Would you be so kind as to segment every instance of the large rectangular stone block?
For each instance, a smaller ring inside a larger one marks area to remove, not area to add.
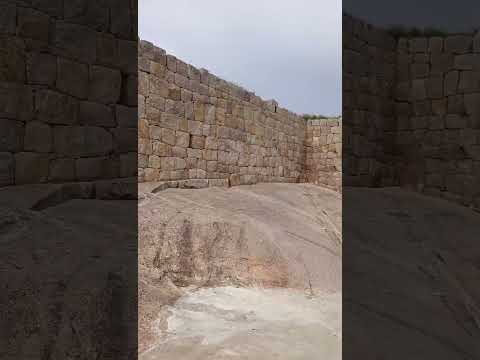
[[[5,119],[0,119],[0,152],[19,152],[23,148],[24,136],[24,124],[20,121]]]
[[[97,34],[92,28],[63,21],[56,21],[55,24],[54,38],[53,43],[59,55],[67,57],[73,60],[89,63],[95,62],[97,56],[96,52],[97,48]]]
[[[122,79],[120,71],[102,66],[92,66],[90,70],[89,97],[90,100],[106,104],[114,104],[119,101],[122,87]]]
[[[116,125],[114,114],[112,107],[98,103],[94,102],[86,101],[82,101],[79,105],[79,113],[78,118],[80,124],[87,125],[105,127],[115,127]]]
[[[31,87],[18,84],[4,82],[0,82],[0,118],[6,118],[15,119],[21,121],[27,121],[32,119],[33,115],[33,90]]]
[[[75,97],[83,99],[87,98],[89,86],[89,71],[87,65],[60,57],[59,56],[57,64],[57,78],[56,87],[62,92]]]
[[[54,126],[54,151],[58,154],[69,156],[99,156],[108,154],[113,151],[113,141],[112,134],[100,127],[80,126]]]
[[[40,183],[48,181],[49,167],[49,155],[31,152],[21,152],[15,154],[15,184],[25,184]]]
[[[41,89],[36,91],[35,102],[35,109],[39,120],[53,124],[65,124],[67,125],[76,123],[78,118],[79,102],[72,97],[62,94],[58,92],[46,89]]]
[[[75,161],[76,176],[78,180],[86,181],[91,180],[105,178],[119,177],[117,176],[112,176],[112,159],[107,157],[93,157],[91,158],[80,158]]]
[[[49,37],[50,17],[44,13],[31,8],[25,7],[17,7],[17,33],[20,37],[24,38],[28,38],[32,39],[39,40],[45,43],[49,41]]]
[[[75,160],[71,158],[60,158],[58,159],[54,159],[50,161],[49,179],[47,180],[54,182],[62,182],[71,181],[75,180]]]
[[[471,35],[454,35],[446,37],[444,44],[444,51],[452,53],[460,54],[468,52],[472,47],[472,41],[473,39]]]
[[[52,130],[51,126],[41,122],[34,121],[26,124],[24,144],[24,150],[29,151],[43,153],[47,153],[51,152],[53,143],[52,138]]]
[[[0,186],[6,186],[14,184],[15,174],[15,167],[14,156],[9,152],[0,152]]]
[[[125,153],[132,152],[136,151],[138,146],[137,141],[138,143],[137,136],[137,129],[133,128],[123,128],[119,127],[111,130],[113,135],[114,148],[117,153]]]
[[[27,65],[26,69],[27,77],[28,82],[32,84],[47,85],[52,86],[56,83],[57,69],[57,62],[56,57],[50,54],[42,53],[36,53],[30,53],[27,58]]]

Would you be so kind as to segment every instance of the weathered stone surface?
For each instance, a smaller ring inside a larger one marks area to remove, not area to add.
[[[50,54],[40,53],[30,53],[27,59],[27,78],[29,83],[36,84],[53,86],[55,84],[57,73],[57,62],[56,57]]]
[[[122,79],[120,71],[100,66],[92,66],[90,72],[89,99],[99,102],[107,104],[117,103],[120,97],[122,83]]]
[[[418,79],[424,78],[428,76],[429,74],[430,68],[429,64],[423,63],[413,63],[411,67],[412,75],[413,78]]]
[[[176,58],[172,55],[167,55],[167,68],[171,71],[175,73],[177,69],[177,62]]]
[[[118,48],[118,57],[116,63],[118,67],[124,74],[128,74],[132,75],[137,76],[138,68],[138,62],[133,60],[137,57],[137,42],[131,40],[119,39],[117,40]]]
[[[197,189],[206,188],[209,186],[208,181],[207,179],[188,179],[180,184],[180,188],[193,189]]]
[[[418,52],[423,53],[427,51],[428,41],[428,39],[426,38],[415,38],[410,40],[410,50],[413,52]]]
[[[0,81],[13,82],[17,82],[21,83],[25,81],[25,73],[26,51],[24,41],[18,38],[10,37],[2,37],[0,40],[0,46],[3,50],[0,54]]]
[[[468,71],[461,71],[460,73],[460,77],[458,87],[458,92],[461,93],[469,93],[473,92],[480,91],[480,72]]]
[[[96,51],[97,63],[106,66],[113,66],[117,60],[119,56],[118,52],[118,48],[116,38],[112,34],[104,33],[96,33]],[[139,63],[139,68],[141,65]]]
[[[28,122],[25,129],[24,150],[41,153],[47,153],[51,152],[53,143],[52,128],[48,125],[43,122]]]
[[[412,94],[414,99],[417,100],[422,100],[426,98],[427,93],[426,91],[425,80],[413,80],[412,83]]]
[[[114,113],[111,107],[101,104],[93,102],[87,101],[82,101],[79,105],[79,113],[78,117],[79,123],[83,125],[87,125],[105,127],[112,127],[116,126],[115,118],[114,117]]]
[[[142,84],[143,79],[148,79],[149,88],[149,89],[152,94],[156,94],[164,98],[168,98],[169,96],[169,84],[163,79],[158,78],[155,76],[150,76],[150,78],[147,74],[141,73],[140,79],[141,79],[140,85],[141,84]],[[142,90],[141,94],[144,95],[148,95],[148,91]],[[144,89],[147,89],[146,85]]]
[[[453,54],[447,53],[439,53],[441,54],[436,54],[431,56],[431,66],[430,73],[433,75],[437,75],[442,74],[449,71],[453,69],[454,59],[454,58]]]
[[[457,90],[459,74],[458,71],[451,71],[446,74],[444,84],[445,88],[444,90],[445,96],[451,95],[455,94]]]
[[[96,32],[88,26],[84,26],[63,21],[57,21],[54,32],[55,36],[54,40],[54,44],[60,55],[83,62],[89,63],[93,63],[96,59],[97,41]]]
[[[17,7],[17,31],[19,36],[32,39],[39,40],[44,42],[48,42],[49,38],[49,23],[50,19],[48,15],[34,9],[21,7]]]
[[[13,35],[16,31],[16,7],[14,3],[2,3],[2,12],[0,12],[0,33]]]
[[[141,110],[137,113],[138,83],[136,13],[128,0],[114,6],[107,1],[89,2],[81,0],[68,5],[61,0],[23,1],[1,1],[0,22],[0,31],[3,35],[0,41],[0,153],[7,152],[11,155],[2,157],[10,164],[4,167],[6,181],[0,180],[0,185],[36,182],[78,181],[75,170],[75,157],[108,155],[110,161],[108,176],[119,176],[120,151],[136,152],[138,114],[146,113],[145,97],[140,102]],[[162,54],[158,49],[153,49],[152,59],[160,62]],[[115,130],[116,139],[112,137],[111,129],[117,127],[129,130]],[[29,165],[40,167],[38,171],[26,171]],[[149,82],[143,92],[149,94]],[[133,174],[130,169],[123,174]],[[15,166],[18,159],[20,166]]]
[[[37,115],[39,119],[45,122],[53,124],[72,124],[77,123],[79,102],[71,97],[57,92],[45,89],[43,89],[36,92],[35,102]]]
[[[0,152],[0,186],[5,186],[13,184],[15,179],[15,164],[13,155],[9,152]]]
[[[62,158],[58,159],[55,159],[50,162],[49,181],[58,182],[62,182],[71,181],[75,180],[75,160],[70,158]]]
[[[137,113],[141,118],[140,113],[142,107],[139,104],[139,109],[137,112],[137,108],[120,105],[116,105],[115,110],[116,122],[119,127],[128,128],[137,128],[138,124]]]
[[[378,186],[405,185],[423,192],[427,187],[429,193],[463,203],[472,205],[472,191],[473,165],[476,154],[472,149],[479,140],[477,130],[480,126],[479,115],[480,74],[478,53],[479,35],[453,35],[413,38],[400,38],[395,40],[392,49],[373,42],[361,29],[383,31],[354,19],[358,24],[357,30],[344,28],[344,75],[343,98],[343,183],[359,186]],[[335,165],[328,161],[332,147],[323,145],[329,140],[329,134],[322,134],[318,131],[309,133],[307,128],[306,146],[313,148],[313,153],[306,152],[305,164],[307,169],[317,166],[321,172]],[[328,183],[331,173],[320,173],[318,178]],[[393,68],[394,75],[387,80],[384,71],[388,68]],[[217,136],[229,138],[229,131],[217,130]],[[443,167],[424,166],[440,159]],[[244,163],[253,166],[258,159],[250,158]],[[258,173],[247,168],[242,174]],[[285,169],[277,168],[275,174],[285,173]],[[307,181],[312,181],[313,175],[307,171]],[[256,138],[251,140],[254,144],[259,136],[255,132]],[[344,14],[344,20],[350,17]]]
[[[120,155],[120,177],[137,177],[138,163],[137,153],[135,152],[131,152],[129,153]]]
[[[175,131],[171,129],[166,128],[162,128],[161,131],[161,138],[163,143],[174,146],[176,142],[176,140]]]
[[[75,167],[76,175],[79,180],[89,180],[105,178],[114,178],[111,173],[112,169],[112,162],[110,158],[106,157],[96,157],[92,158],[80,158],[75,161]]]
[[[121,82],[121,97],[120,102],[127,106],[133,107],[137,107],[138,83],[138,77],[134,75],[129,75],[123,78]]]
[[[130,3],[124,0],[120,0],[116,5],[109,6],[110,12],[110,30],[112,33],[120,38],[134,39],[138,36],[136,31],[134,25],[137,21],[136,17],[131,14],[130,11],[126,11],[129,7]]]
[[[0,82],[0,118],[4,118],[15,119],[21,121],[27,121],[32,119],[33,115],[33,92],[31,87],[27,86],[10,83]]]
[[[167,114],[171,114],[176,115],[180,117],[184,117],[185,115],[185,105],[180,101],[176,101],[168,99],[165,102],[165,111]]]
[[[113,137],[113,141],[115,148],[116,153],[121,153],[132,152],[137,151],[138,145],[138,140],[137,135],[138,137],[137,129],[133,128],[116,128],[112,130]]]
[[[60,57],[57,63],[57,70],[58,68],[56,86],[60,91],[72,96],[83,99],[88,97],[89,77],[88,66],[78,62],[65,59]]]
[[[480,70],[480,55],[474,54],[461,54],[463,55],[459,55],[455,56],[454,61],[454,65],[456,69],[461,70]]]
[[[468,52],[471,48],[472,44],[472,36],[468,35],[455,35],[446,37],[444,44],[444,52],[458,53],[459,54]]]
[[[480,93],[476,93],[474,94],[465,94],[464,100],[465,104],[465,109],[467,114],[472,115],[480,116]]]
[[[463,114],[464,112],[464,107],[463,96],[461,95],[456,95],[452,96],[449,96],[448,99],[447,112],[453,114]]]
[[[480,33],[478,30],[473,39],[473,51],[476,53],[480,53]]]
[[[24,127],[23,123],[15,120],[4,119],[0,119],[0,152],[16,152],[20,151],[23,147],[24,139]]]
[[[438,99],[443,97],[443,78],[441,77],[432,77],[428,79],[427,80],[427,97],[430,99]]]
[[[191,137],[190,146],[191,148],[196,149],[203,149],[205,146],[205,138],[204,136],[200,136],[192,135]]]
[[[176,146],[178,146],[184,148],[188,148],[190,143],[190,134],[186,132],[178,131],[176,133]]]
[[[44,154],[29,152],[21,152],[15,154],[15,184],[25,184],[40,183],[48,181],[49,167],[49,154]]]
[[[54,149],[56,153],[69,156],[99,156],[109,154],[113,149],[113,142],[112,135],[104,129],[99,127],[93,127],[87,126],[83,127],[77,126],[54,126]]]
[[[456,129],[465,128],[467,123],[467,118],[463,117],[464,116],[450,114],[445,117],[446,128],[451,129]]]
[[[442,52],[443,48],[443,38],[439,37],[433,37],[429,39],[429,52],[435,54]]]

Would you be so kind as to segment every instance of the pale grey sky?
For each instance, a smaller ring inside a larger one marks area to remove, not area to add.
[[[139,0],[139,38],[152,42],[166,51],[195,66],[205,68],[219,77],[235,82],[265,99],[275,98],[280,105],[298,113],[318,113],[328,115],[341,115],[341,29],[342,9],[341,0],[247,0],[237,1],[215,0],[173,0],[169,1],[149,0]]]

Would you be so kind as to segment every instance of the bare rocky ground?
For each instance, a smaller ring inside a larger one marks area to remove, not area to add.
[[[137,213],[137,200],[132,198],[136,193],[136,182],[126,183],[122,181],[115,184],[106,182],[74,184],[34,185],[17,186],[0,189],[0,306],[2,310],[0,332],[0,359],[96,359],[103,358],[130,359],[137,353],[136,335],[128,331],[137,327],[137,269],[136,265]],[[106,200],[119,197],[131,200]]]
[[[344,339],[356,353],[342,353],[346,357],[372,359],[478,359],[480,355],[479,229],[480,214],[457,204],[396,188],[371,189],[343,188],[343,196],[349,198],[343,209],[343,238],[348,240],[348,253],[341,254],[335,233],[340,223],[340,199],[332,193],[310,185],[271,184],[224,189],[187,190],[171,189],[153,196],[148,195],[140,206],[140,217],[149,219],[159,216],[168,224],[161,236],[168,245],[189,218],[191,222],[191,252],[185,251],[181,246],[158,251],[148,250],[164,259],[157,268],[170,286],[168,306],[151,307],[151,323],[155,326],[142,328],[144,338],[142,359],[334,359],[341,355],[338,339]],[[341,311],[348,320],[347,326],[337,339],[332,331]],[[340,295],[340,255],[349,258],[342,270],[349,282],[345,287],[348,291]],[[335,296],[343,296],[343,309],[325,306]],[[143,278],[145,295],[148,283],[154,288],[153,271]],[[219,236],[213,222],[233,228]],[[149,240],[140,247],[153,243],[149,225],[143,229]],[[211,242],[226,239],[230,245],[202,246]],[[183,254],[188,254],[189,265],[177,263]],[[328,313],[336,319],[330,323],[323,322]],[[140,315],[140,324],[148,324],[144,313]],[[273,314],[265,310],[263,304],[272,309]],[[314,296],[308,296],[311,283]],[[288,304],[299,304],[293,310]]]
[[[155,184],[140,185],[139,219],[139,333],[140,359],[316,359],[322,352],[329,359],[338,359],[341,355],[341,196],[336,192],[307,184],[261,184],[228,188],[184,189],[168,189],[152,194]]]
[[[225,287],[199,289],[179,299],[173,306],[167,307],[170,314],[168,321],[168,332],[163,341],[144,353],[142,359],[306,359],[322,359],[341,360],[341,297],[340,293],[326,294],[318,294],[314,297],[306,297],[304,293],[285,289],[269,289]]]
[[[397,188],[372,189],[343,187],[343,239],[349,244],[343,248],[344,265],[343,318],[348,320],[343,333],[345,343],[352,344],[345,349],[355,349],[355,354],[343,352],[347,358],[371,359],[480,359],[480,249],[478,245],[480,230],[480,214],[460,205],[440,199],[430,197]]]
[[[171,189],[153,194],[145,192],[140,200],[106,200],[122,196],[122,187],[98,186],[93,193],[88,184],[67,186],[53,185],[0,188],[1,304],[4,309],[0,353],[4,359],[28,358],[41,352],[47,358],[96,358],[107,355],[115,357],[122,347],[129,347],[117,333],[125,318],[111,328],[104,327],[112,322],[95,315],[128,312],[138,290],[126,291],[121,279],[130,264],[129,247],[136,253],[136,245],[124,241],[136,237],[136,214],[144,218],[140,225],[139,332],[142,357],[154,359],[243,359],[269,358],[317,359],[318,351],[338,349],[338,338],[356,344],[364,350],[355,355],[361,358],[479,359],[480,315],[478,226],[480,214],[451,203],[397,189],[343,189],[349,205],[343,208],[344,218],[343,237],[351,241],[346,248],[355,252],[341,255],[337,233],[340,229],[340,199],[335,193],[311,185],[287,184],[258,185],[226,189]],[[338,333],[340,314],[337,298],[341,288],[340,255],[349,257],[346,279],[356,279],[342,295],[349,321],[348,332]],[[408,344],[395,354],[390,351],[394,342]],[[179,235],[189,241],[172,244]],[[379,335],[373,338],[362,336],[373,332]],[[371,270],[379,268],[385,269],[380,274]],[[316,356],[310,357],[313,343]],[[86,341],[85,334],[95,334]]]

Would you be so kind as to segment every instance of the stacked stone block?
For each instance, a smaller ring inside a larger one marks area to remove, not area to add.
[[[344,148],[343,161],[343,173],[344,185],[371,186],[395,185],[395,168],[394,164],[395,153],[389,144],[393,144],[395,115],[393,93],[395,82],[395,40],[386,32],[371,26],[347,15],[343,15],[343,144]]]
[[[221,79],[203,69],[197,69],[148,42],[142,40],[139,44],[139,89],[138,94],[139,114],[138,169],[140,182],[162,181],[179,182],[193,187],[216,186],[229,186],[262,182],[304,182],[306,122],[303,118],[278,106],[275,101],[265,101],[254,94]]]
[[[14,1],[2,0],[1,4],[0,47],[0,186],[33,183],[81,181],[137,176],[137,42],[136,7],[134,2],[126,1],[121,3],[80,1],[73,6],[63,6],[62,1]]]
[[[456,34],[430,37],[394,38],[385,30],[376,28],[344,14],[343,43],[343,147],[343,177],[345,185],[370,186],[400,185],[418,191],[451,200],[480,209],[480,34]]]
[[[306,150],[306,167],[305,169],[307,182],[331,188],[337,191],[341,192],[342,180],[342,123],[340,119],[314,119],[307,121]]]
[[[397,114],[396,143],[401,156],[399,165],[400,183],[431,194],[455,200],[464,204],[480,207],[480,33],[414,38],[399,38],[397,45],[397,77],[396,94]]]

